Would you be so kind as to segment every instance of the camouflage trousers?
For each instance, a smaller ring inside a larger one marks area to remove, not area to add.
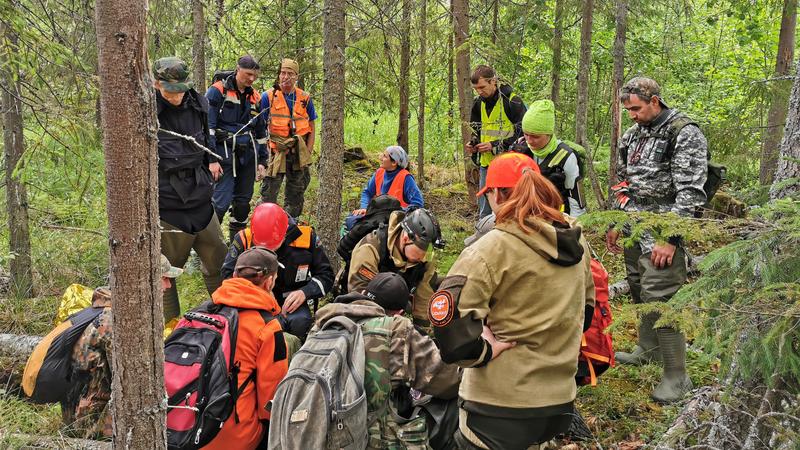
[[[261,190],[261,198],[263,202],[277,203],[278,195],[285,176],[286,181],[284,208],[289,215],[296,218],[302,214],[304,205],[304,195],[311,178],[309,165],[298,170],[287,169],[286,173],[282,173],[278,174],[274,177],[266,177],[262,183]]]
[[[671,266],[657,269],[650,260],[651,252],[643,253],[638,243],[624,250],[624,257],[628,281],[632,299],[634,303],[664,302],[671,298],[687,280],[687,262],[686,253],[680,245],[676,248]]]
[[[372,424],[368,430],[369,438],[367,449],[372,450],[384,449],[389,450],[427,450],[431,448],[428,444],[428,434],[426,418],[422,413],[410,419],[406,419],[398,415],[392,407],[388,407],[386,413]]]

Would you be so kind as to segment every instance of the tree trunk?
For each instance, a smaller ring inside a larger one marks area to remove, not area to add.
[[[477,204],[475,196],[478,186],[478,171],[466,150],[466,145],[471,138],[470,115],[472,100],[469,69],[470,61],[470,46],[467,42],[469,38],[469,0],[451,0],[451,6],[454,28],[454,44],[456,71],[456,83],[458,91],[461,135],[461,148],[464,155],[465,181],[467,185],[469,201],[473,205]]]
[[[780,151],[780,157],[777,163],[777,168],[772,186],[770,190],[770,196],[772,200],[794,196],[800,193],[800,156],[800,62],[797,69],[789,102],[787,119]]]
[[[553,34],[552,49],[551,88],[551,99],[557,109],[559,100],[560,88],[560,77],[563,30],[563,18],[564,0],[556,0],[555,5],[555,13]]]
[[[408,124],[409,120],[409,84],[410,62],[410,32],[411,10],[411,0],[402,0],[402,16],[400,30],[401,34],[400,39],[401,46],[399,80],[398,79],[399,91],[399,121],[397,139],[397,144],[401,146],[408,154],[409,148]]]
[[[612,126],[610,136],[610,150],[608,175],[609,187],[616,184],[617,176],[617,164],[619,139],[621,134],[621,108],[619,96],[619,91],[623,83],[627,20],[627,0],[617,0],[615,17],[616,23],[616,33],[613,48],[613,66],[612,85],[611,106]]]
[[[499,0],[492,0],[492,33],[491,40],[492,44],[496,44],[497,41],[498,31],[499,3]]]
[[[583,4],[581,30],[581,40],[577,82],[576,125],[576,142],[584,147],[588,147],[587,130],[587,118],[589,86],[589,80],[591,68],[591,50],[592,26],[593,0],[585,0]]]
[[[448,73],[447,84],[448,106],[448,138],[452,138],[455,127],[454,96],[455,89],[454,84],[454,33],[448,33]],[[454,158],[458,155],[461,150],[457,140],[455,140]],[[454,29],[453,15],[452,12],[449,16],[449,21],[450,29]]]
[[[4,131],[6,203],[8,216],[9,238],[9,250],[12,256],[9,261],[11,294],[17,297],[30,297],[32,293],[32,271],[27,192],[24,184],[20,178],[20,172],[24,165],[23,155],[25,150],[24,142],[21,92],[19,79],[21,75],[17,64],[11,56],[18,53],[17,43],[18,39],[16,32],[4,22],[0,22],[1,34],[6,44],[0,49],[0,84],[2,88],[2,104]]]
[[[761,153],[759,180],[762,185],[768,185],[772,183],[778,163],[777,159],[784,125],[787,115],[787,94],[789,90],[790,80],[775,80],[769,87],[771,98],[767,121],[767,127]],[[783,77],[791,73],[791,65],[794,58],[794,49],[798,0],[784,0],[775,71],[775,77]]]
[[[418,107],[418,134],[417,175],[417,184],[424,189],[424,154],[425,132],[425,114],[426,92],[426,84],[427,20],[427,0],[420,0],[419,26],[420,38],[420,47],[418,59],[419,92]]]
[[[203,0],[192,0],[193,12],[193,74],[194,88],[201,94],[205,92],[206,88],[205,49],[206,29]]]
[[[317,203],[318,233],[336,271],[339,265],[339,259],[336,252],[340,220],[344,143],[345,53],[345,18],[344,3],[337,0],[324,0],[323,49],[323,106],[321,139],[323,151],[319,160],[319,177],[320,183]]]
[[[163,325],[160,259],[155,101],[147,58],[146,27],[147,0],[97,0],[95,9],[99,67],[103,142],[106,163],[107,209],[109,226],[110,278],[113,306],[112,408],[114,448],[137,449],[166,449],[165,409],[166,405],[163,375]]]

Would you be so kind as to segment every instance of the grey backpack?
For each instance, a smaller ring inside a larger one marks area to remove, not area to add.
[[[271,406],[271,416],[269,434],[269,449],[295,450],[322,449],[365,449],[368,441],[367,426],[367,401],[364,388],[365,356],[362,332],[358,324],[344,316],[337,316],[327,321],[319,331],[309,337],[301,349],[293,356],[287,374],[277,387]]]

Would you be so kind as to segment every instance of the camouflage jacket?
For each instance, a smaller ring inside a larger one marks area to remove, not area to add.
[[[673,212],[679,215],[691,217],[697,208],[705,204],[707,198],[703,189],[707,176],[707,141],[701,130],[694,124],[685,125],[677,135],[674,149],[669,156],[667,151],[669,142],[667,137],[670,123],[683,115],[674,109],[665,109],[649,125],[644,126],[637,124],[628,129],[621,138],[618,155],[618,181],[628,181],[630,200],[623,209],[628,212],[645,211],[660,213]],[[648,234],[641,239],[640,245],[645,252],[652,250],[653,238]]]
[[[74,347],[72,357],[73,370],[72,374],[73,384],[62,407],[62,414],[70,435],[90,439],[112,435],[111,411],[108,404],[111,396],[112,318],[110,291],[106,288],[99,288],[94,291],[92,306],[105,308],[101,314],[86,328]]]
[[[336,302],[327,305],[319,310],[316,317],[316,329],[332,317],[344,315],[361,324],[364,329],[364,337],[367,366],[365,377],[365,388],[368,399],[368,415],[378,414],[369,430],[370,438],[368,448],[395,449],[405,449],[426,448],[427,430],[424,416],[404,420],[397,414],[399,407],[395,402],[391,391],[402,388],[410,388],[438,398],[451,399],[456,397],[460,379],[460,371],[457,366],[444,363],[433,340],[416,329],[408,318],[401,316],[392,316],[387,331],[388,339],[374,338],[381,330],[363,324],[370,319],[386,317],[384,309],[360,294],[350,294],[338,297]],[[376,363],[388,352],[388,367],[375,367]]]

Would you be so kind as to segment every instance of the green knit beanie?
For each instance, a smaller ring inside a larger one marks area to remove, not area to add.
[[[546,99],[533,102],[525,114],[522,121],[522,126],[523,132],[531,134],[554,134],[555,126],[555,118],[554,105],[552,101]]]

